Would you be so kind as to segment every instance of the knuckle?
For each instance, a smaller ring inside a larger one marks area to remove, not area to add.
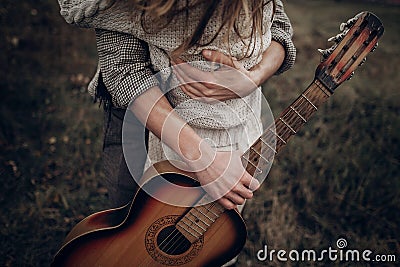
[[[235,202],[240,205],[244,204],[245,203],[245,199],[241,198],[237,200],[239,201]]]
[[[231,203],[229,203],[227,208],[230,210],[234,209],[236,206],[235,204]]]

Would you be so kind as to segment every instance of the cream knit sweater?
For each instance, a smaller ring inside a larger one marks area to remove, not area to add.
[[[202,4],[195,5],[190,11],[188,21],[185,12],[176,16],[168,26],[152,33],[146,32],[141,26],[141,12],[134,9],[130,0],[59,0],[62,14],[67,22],[85,26],[129,33],[148,43],[151,61],[156,71],[163,70],[170,67],[170,53],[176,49],[194,30],[203,12],[204,8]],[[259,89],[244,98],[229,100],[216,104],[209,104],[192,100],[178,87],[169,91],[167,96],[174,108],[197,132],[200,136],[210,141],[218,150],[245,149],[261,134],[260,114],[261,106],[261,93]],[[201,55],[201,51],[205,48],[220,51],[226,54],[230,51],[231,55],[240,59],[248,46],[255,44],[255,50],[252,56],[242,59],[241,63],[248,69],[259,63],[263,51],[271,44],[271,28],[272,3],[265,5],[263,17],[265,32],[262,39],[248,40],[242,41],[235,33],[231,33],[229,48],[220,34],[208,47],[191,48],[182,55],[183,59],[188,62],[205,60]],[[155,136],[150,136],[149,155],[152,160],[158,161],[166,158],[161,151],[161,144]],[[221,23],[217,16],[219,12],[217,9],[206,28],[201,41],[207,41],[220,27]],[[162,72],[162,87],[169,89],[176,80],[168,70]],[[244,14],[239,27],[240,32],[245,34],[250,30],[245,24]],[[211,69],[210,65],[204,63],[192,63],[197,67],[207,70]],[[170,149],[165,148],[165,153],[169,159],[178,157]],[[187,2],[183,0],[178,3],[183,6]]]

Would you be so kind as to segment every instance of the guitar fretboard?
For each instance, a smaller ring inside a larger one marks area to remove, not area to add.
[[[242,156],[242,162],[247,172],[257,179],[260,179],[266,175],[266,170],[269,170],[275,155],[286,145],[292,135],[297,133],[300,129],[318,109],[332,94],[321,82],[315,79],[309,86],[290,106],[285,109],[272,125],[267,128],[261,136]],[[207,204],[194,207],[189,210],[179,221],[176,225],[177,229],[192,243],[198,240],[225,210],[223,206],[217,202],[212,202]],[[208,198],[206,194],[198,203],[205,202]]]
[[[179,221],[176,225],[176,228],[192,243],[198,240],[207,230],[219,217],[225,210],[225,208],[217,202],[212,202],[208,201],[208,195],[204,195],[204,196],[199,202],[199,206],[194,207],[189,210]],[[208,204],[201,205],[201,201]]]
[[[275,121],[274,124],[268,127],[257,141],[242,155],[242,162],[248,172],[255,177],[259,178],[266,175],[266,170],[269,170],[275,155],[287,144],[290,138],[297,133],[300,129],[318,109],[332,94],[322,83],[315,79],[309,86],[292,104],[287,107]]]

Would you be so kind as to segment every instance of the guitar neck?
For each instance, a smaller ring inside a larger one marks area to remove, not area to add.
[[[275,121],[275,123],[268,127],[261,136],[242,156],[242,161],[243,165],[250,174],[259,180],[271,165],[274,157],[287,143],[292,135],[297,133],[300,129],[318,109],[332,94],[318,79],[315,79],[308,87],[292,104],[287,107]],[[205,233],[209,226],[224,212],[225,208],[217,202],[209,202],[207,193],[199,202],[200,205],[191,209],[177,224],[177,227],[192,243]],[[201,201],[209,204],[201,205]]]
[[[258,179],[269,169],[276,154],[286,145],[290,138],[292,136],[297,133],[300,129],[318,109],[332,94],[318,79],[315,79],[301,95],[290,105],[285,109],[275,121],[274,124],[270,125],[256,141],[242,156],[242,163],[248,173]]]
[[[382,36],[384,29],[378,17],[369,12],[362,12],[341,25],[341,33],[330,39],[334,41],[335,45],[328,49],[319,51],[323,54],[323,59],[317,68],[314,80],[303,93],[290,105],[280,115],[242,156],[242,163],[248,173],[260,181],[265,178],[275,156],[301,128],[327,99],[332,95],[334,90],[342,83],[350,78],[355,69],[363,62],[367,54],[375,49],[378,39]],[[197,240],[220,215],[225,210],[223,206],[217,202],[213,202],[193,208],[180,220],[176,227],[191,241]],[[207,203],[207,193],[199,202]]]

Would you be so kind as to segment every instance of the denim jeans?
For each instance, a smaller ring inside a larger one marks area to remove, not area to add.
[[[129,153],[129,169],[123,152],[122,141],[122,130],[125,115],[127,111],[125,109],[111,108],[105,110],[104,117],[104,131],[103,160],[103,171],[105,175],[105,179],[104,184],[108,191],[109,200],[112,207],[119,207],[126,204],[131,201],[135,193],[139,189],[134,177],[139,180],[142,175],[146,158],[145,137],[145,129],[140,121],[139,121],[131,114],[125,122],[129,121],[123,133],[129,136],[129,149],[132,149],[135,153]],[[133,159],[132,154],[135,154]]]

